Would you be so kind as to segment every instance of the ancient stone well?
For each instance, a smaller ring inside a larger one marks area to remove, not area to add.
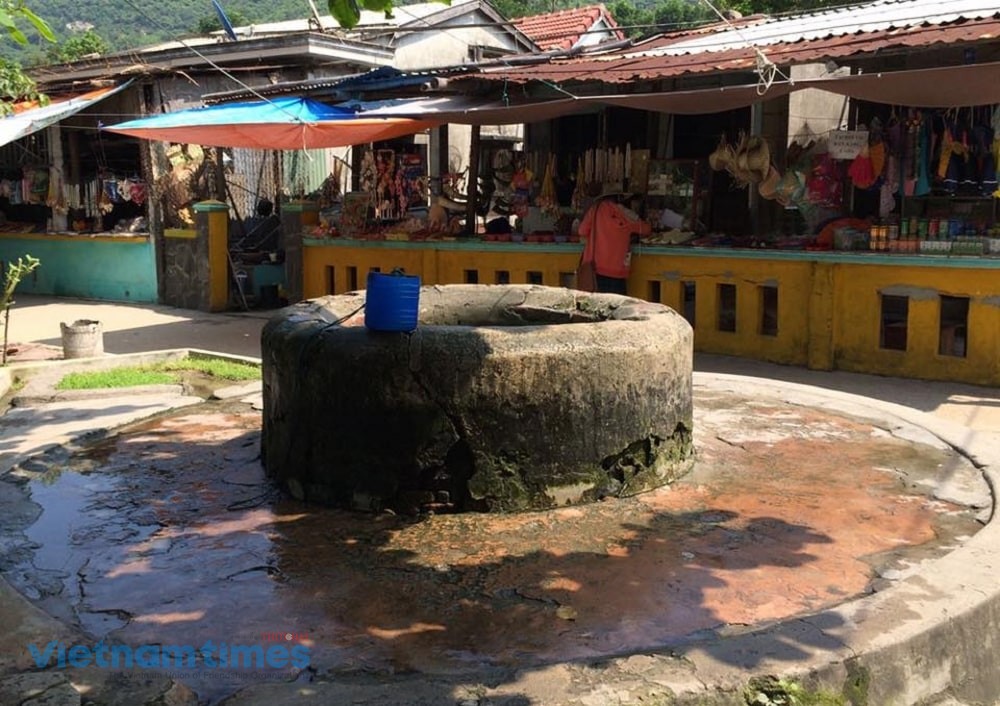
[[[637,493],[670,482],[689,468],[692,456],[692,328],[669,307],[626,297],[537,286],[452,285],[421,288],[419,326],[412,334],[371,332],[362,326],[364,291],[329,297],[291,307],[267,324],[262,336],[264,392],[263,457],[267,472],[299,499],[372,510],[505,511],[548,508]]]

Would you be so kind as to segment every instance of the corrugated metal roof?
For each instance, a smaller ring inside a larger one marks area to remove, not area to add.
[[[635,56],[665,56],[696,53],[705,51],[719,52],[751,46],[761,47],[781,43],[791,43],[852,35],[859,33],[881,32],[923,25],[938,25],[954,23],[960,20],[975,20],[993,17],[1000,14],[1000,7],[995,0],[878,0],[874,2],[778,18],[735,27],[703,36],[686,38],[666,46],[642,52],[635,52]]]
[[[662,79],[713,72],[747,72],[755,69],[755,55],[747,46],[742,46],[723,51],[671,54],[649,51],[636,52],[634,47],[628,50],[597,55],[553,60],[547,63],[530,66],[498,66],[485,68],[475,78],[523,82],[538,80],[553,82],[586,81],[617,83]],[[760,48],[769,60],[780,66],[785,66],[915,47],[995,41],[1000,38],[1000,17],[990,17],[983,19],[969,19],[949,25],[911,25],[907,27],[829,36],[822,39],[777,43]],[[654,41],[669,43],[672,37],[661,37]],[[994,9],[994,15],[1000,14],[1000,10]]]

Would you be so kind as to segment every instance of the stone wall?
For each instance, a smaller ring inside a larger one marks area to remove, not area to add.
[[[267,324],[262,337],[264,396],[263,456],[266,469],[298,498],[363,509],[507,511],[553,507],[640,492],[669,482],[688,469],[692,450],[692,332],[687,322],[668,307],[623,297],[536,286],[454,285],[421,289],[420,324],[412,334],[371,332],[358,324],[365,293],[336,296],[293,307]]]
[[[203,310],[208,310],[209,286],[208,243],[206,235],[195,231],[167,231],[164,240],[164,280],[163,303],[180,308]]]

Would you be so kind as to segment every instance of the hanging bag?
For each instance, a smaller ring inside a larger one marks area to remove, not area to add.
[[[588,292],[595,292],[597,288],[596,272],[593,259],[584,260],[582,255],[576,273],[576,289]]]

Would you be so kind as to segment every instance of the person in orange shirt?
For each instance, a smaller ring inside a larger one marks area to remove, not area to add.
[[[594,262],[598,292],[625,294],[630,265],[633,236],[649,235],[651,231],[649,223],[640,218],[636,213],[621,203],[619,199],[628,195],[620,192],[606,190],[591,205],[582,218],[578,232],[586,241],[582,260]]]

